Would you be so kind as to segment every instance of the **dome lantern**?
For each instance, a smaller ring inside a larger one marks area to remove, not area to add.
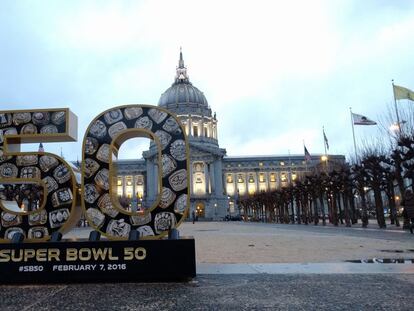
[[[185,66],[181,47],[180,52],[178,65],[176,68],[176,74],[174,82],[171,87],[166,90],[161,96],[159,100],[158,105],[178,114],[196,114],[211,117],[211,110],[203,93],[189,81],[189,77],[187,73],[187,67]]]

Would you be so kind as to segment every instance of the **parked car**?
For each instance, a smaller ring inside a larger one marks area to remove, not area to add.
[[[243,218],[239,215],[233,216],[227,215],[224,217],[224,221],[241,221],[242,219]]]

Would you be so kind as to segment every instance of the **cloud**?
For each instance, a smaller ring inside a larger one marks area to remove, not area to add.
[[[8,109],[18,108],[69,107],[79,116],[79,143],[63,145],[64,152],[75,159],[80,153],[83,133],[90,121],[100,112],[113,106],[129,103],[157,103],[160,94],[172,84],[179,49],[182,45],[191,82],[204,92],[219,121],[220,143],[231,155],[255,153],[260,149],[263,154],[286,153],[286,149],[302,154],[302,139],[313,153],[324,152],[320,129],[325,126],[334,153],[348,153],[352,146],[352,136],[349,116],[349,106],[356,112],[375,118],[385,112],[387,104],[393,101],[391,85],[392,78],[401,85],[414,88],[412,55],[414,51],[411,35],[414,31],[414,5],[403,1],[384,2],[372,1],[261,1],[255,2],[229,1],[43,1],[41,6],[35,0],[0,3],[0,42],[1,106]],[[357,141],[379,135],[374,128],[360,128],[357,132]],[[60,153],[60,146],[49,146]]]

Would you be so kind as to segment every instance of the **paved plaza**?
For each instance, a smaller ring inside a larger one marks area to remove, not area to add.
[[[195,281],[187,283],[143,283],[58,285],[52,286],[1,286],[1,310],[134,310],[377,310],[412,310],[414,299],[412,295],[414,279],[411,275],[385,275],[381,274],[363,275],[356,274],[340,275],[303,275],[299,274],[283,275],[199,275]]]
[[[389,226],[387,230],[382,230],[372,223],[368,229],[364,229],[357,225],[351,228],[328,226],[276,224],[231,222],[201,222],[196,224],[186,223],[180,228],[183,235],[195,236],[196,241],[197,263],[297,263],[320,262],[342,262],[346,260],[351,260],[375,258],[414,258],[414,235],[395,227]]]
[[[389,227],[385,230],[378,230],[373,223],[367,230],[356,226],[351,228],[327,226],[299,225],[286,225],[233,222],[198,222],[183,224],[180,228],[181,235],[191,235],[195,237],[197,258],[197,277],[189,282],[173,283],[72,284],[66,285],[0,286],[0,310],[7,310],[149,310],[376,310],[411,310],[414,303],[414,264],[410,263],[414,256],[414,236],[398,228]],[[402,264],[356,263],[344,262],[351,259],[395,258],[407,260]],[[66,238],[87,237],[90,229],[80,228],[68,234]]]
[[[414,236],[408,232],[394,226],[390,226],[386,229],[380,229],[373,223],[365,230],[358,224],[350,228],[344,226],[336,227],[329,225],[325,226],[281,224],[230,222],[185,222],[179,228],[181,236],[194,236],[196,243],[196,259],[198,264],[208,263],[312,263],[343,262],[347,260],[356,260],[378,258],[399,258],[414,259]],[[78,228],[66,235],[67,239],[77,237],[88,238],[90,228]]]

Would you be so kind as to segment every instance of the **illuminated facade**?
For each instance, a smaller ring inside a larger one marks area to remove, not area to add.
[[[287,186],[292,182],[302,179],[307,171],[311,171],[315,166],[322,165],[320,155],[314,155],[311,160],[306,163],[303,155],[227,157],[225,149],[219,147],[217,131],[217,117],[213,114],[203,93],[190,82],[181,52],[174,83],[161,95],[158,105],[176,114],[180,120],[188,136],[190,148],[191,212],[195,212],[201,219],[221,219],[227,215],[237,215],[239,211],[236,203],[237,197],[264,191],[273,190]],[[157,151],[153,143],[148,151],[143,152],[143,160],[118,160],[118,196],[133,199],[139,206],[150,206],[155,200],[158,194],[158,164],[156,160]],[[330,160],[339,163],[345,163],[345,157],[340,155],[329,155]]]

